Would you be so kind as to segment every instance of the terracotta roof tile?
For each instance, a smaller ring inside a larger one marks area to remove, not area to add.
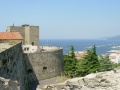
[[[0,32],[0,40],[22,40],[23,39],[19,32]]]

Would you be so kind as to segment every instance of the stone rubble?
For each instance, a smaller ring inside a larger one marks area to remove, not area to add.
[[[0,90],[20,90],[20,86],[17,81],[13,81],[9,79],[7,79],[0,77]]]
[[[66,80],[66,81],[62,83],[52,84],[54,85],[50,85],[40,86],[39,84],[36,90],[120,90],[120,70],[116,70],[116,73],[115,71],[111,71],[101,72],[93,74],[90,74],[84,77],[80,77]]]

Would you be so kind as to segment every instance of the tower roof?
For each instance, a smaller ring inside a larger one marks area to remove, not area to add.
[[[0,40],[22,40],[23,39],[19,32],[0,32]]]

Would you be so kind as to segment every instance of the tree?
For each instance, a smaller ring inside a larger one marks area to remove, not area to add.
[[[66,55],[64,55],[64,65],[65,63],[64,68],[64,74],[67,76],[72,77],[70,78],[77,76],[75,74],[77,67],[76,69],[77,60],[74,58],[69,57]]]
[[[67,76],[72,77],[70,78],[75,77],[76,67],[77,62],[78,63],[77,59],[75,57],[74,48],[71,44],[70,48],[69,55],[64,55],[64,74]]]
[[[70,47],[69,55],[71,58],[75,58],[74,48],[71,44]]]
[[[96,53],[96,49],[95,45],[94,45],[91,50],[87,50],[87,54],[84,55],[82,59],[78,61],[75,57],[74,48],[75,47],[71,46],[70,52],[69,54],[71,55],[64,55],[64,64],[65,64],[64,69],[64,73],[67,77],[68,76],[72,78],[73,77],[84,76],[88,74],[97,72],[101,71],[105,71],[114,69],[114,64],[109,60],[109,56],[107,55],[103,57],[104,56],[100,56],[98,59],[98,55]]]
[[[102,56],[101,54],[99,57],[100,67],[100,71],[107,71],[111,70],[115,68],[115,64],[114,64],[110,61],[109,56],[107,53],[106,55]]]
[[[94,73],[98,71],[100,71],[100,65],[98,59],[98,57],[96,53],[96,49],[95,45],[94,45],[91,50],[88,50],[86,55],[84,55],[84,56],[80,62],[78,62],[77,66],[76,64],[77,71],[76,69],[77,76],[82,76],[86,75],[90,73]]]

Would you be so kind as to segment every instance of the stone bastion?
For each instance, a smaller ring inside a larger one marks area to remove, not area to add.
[[[39,81],[45,79],[51,78],[59,75],[63,72],[64,64],[63,55],[63,51],[61,47],[53,46],[40,46],[40,50],[38,52],[34,53],[30,53],[24,54],[27,66],[28,77],[29,77],[30,82]]]

